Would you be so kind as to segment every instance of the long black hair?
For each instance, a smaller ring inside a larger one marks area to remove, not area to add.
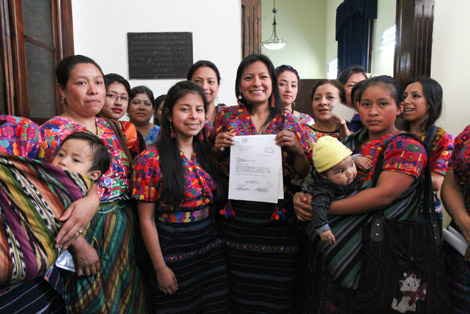
[[[201,87],[189,81],[180,81],[170,88],[165,99],[162,111],[162,117],[160,133],[156,143],[158,150],[162,175],[162,202],[175,208],[179,207],[184,197],[184,171],[183,162],[176,138],[171,136],[171,124],[169,118],[172,114],[173,108],[177,101],[189,93],[193,93],[200,96],[204,104],[205,111],[208,104]],[[201,129],[202,138],[198,135],[193,137],[193,144],[197,159],[202,168],[210,175],[216,187],[213,193],[213,200],[216,205],[222,200],[223,194],[223,186],[214,165],[215,163],[209,149],[206,138],[205,128]]]
[[[429,106],[428,111],[428,117],[420,127],[423,132],[426,132],[428,128],[434,124],[436,120],[440,117],[442,110],[443,89],[439,83],[435,80],[431,78],[427,77],[419,77],[413,79],[405,84],[405,88],[409,85],[417,82],[421,84],[423,91],[423,95],[426,101]],[[406,131],[410,131],[410,123],[405,120],[404,125]]]
[[[269,98],[273,97],[274,107],[269,106],[270,113],[267,120],[264,124],[263,127],[267,126],[274,118],[278,114],[283,114],[284,110],[280,97],[277,79],[276,71],[272,63],[268,57],[264,55],[260,54],[251,54],[244,59],[240,64],[237,70],[237,73],[235,87],[235,91],[236,95],[239,100],[247,109],[250,114],[253,114],[253,105],[248,103],[240,91],[242,75],[245,69],[250,65],[258,61],[264,63],[268,69],[269,75],[272,82],[272,94]],[[284,121],[282,121],[282,125],[284,125]]]

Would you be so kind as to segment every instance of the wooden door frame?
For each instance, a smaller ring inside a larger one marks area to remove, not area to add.
[[[22,0],[0,0],[0,17],[1,31],[0,36],[2,47],[2,58],[4,66],[4,70],[6,113],[12,115],[16,115],[26,117],[30,116],[28,90],[24,32],[23,23]],[[55,51],[55,66],[63,57],[74,54],[72,11],[72,5],[71,0],[52,0],[51,5],[52,27],[53,33],[54,47],[44,47]],[[57,114],[62,113],[63,109],[60,105],[58,92],[56,90],[56,110]],[[33,37],[28,39],[35,42]]]
[[[242,14],[242,58],[244,58],[251,54],[255,53],[257,54],[261,53],[261,0],[241,0]]]
[[[423,76],[430,76],[431,72],[432,38],[435,0],[397,0],[396,26],[397,30],[394,64],[394,77],[403,84],[416,77]]]

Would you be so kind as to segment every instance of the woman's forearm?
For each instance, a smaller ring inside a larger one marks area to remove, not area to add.
[[[413,176],[401,173],[388,171],[383,171],[380,176],[376,186],[362,191],[352,196],[333,202],[327,214],[340,215],[350,215],[359,214],[372,211],[377,210],[390,205],[411,186],[415,179]]]
[[[154,211],[155,205],[154,203],[138,202],[137,205],[139,212],[139,222],[143,241],[150,257],[155,270],[159,269],[166,266],[161,249],[159,239],[158,232],[156,228],[154,217]]]
[[[455,180],[453,169],[449,169],[444,179],[442,186],[441,194],[441,198],[444,204],[446,211],[456,220],[460,221],[469,216],[465,207],[464,199],[462,194],[462,190]]]
[[[294,170],[296,174],[303,178],[309,173],[310,168],[310,164],[306,154],[302,153],[304,154],[297,154],[295,155],[294,164]]]
[[[348,129],[347,124],[341,124],[339,128],[339,133],[342,139],[346,138],[347,137],[351,134],[353,133]]]
[[[438,191],[441,189],[444,179],[444,175],[438,173],[432,172],[431,175],[433,190],[437,192]]]

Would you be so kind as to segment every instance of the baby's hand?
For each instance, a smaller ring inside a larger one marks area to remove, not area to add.
[[[355,161],[357,168],[359,168],[361,170],[365,171],[371,168],[372,168],[372,162],[369,158],[362,156],[358,156]]]
[[[336,242],[335,237],[332,232],[331,229],[320,234],[321,240],[331,245],[335,243]]]

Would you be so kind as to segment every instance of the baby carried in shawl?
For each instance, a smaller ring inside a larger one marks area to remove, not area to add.
[[[39,276],[43,276],[49,267],[53,265],[59,253],[55,246],[55,238],[61,225],[58,219],[69,205],[76,200],[85,196],[92,183],[91,179],[81,175],[64,171],[45,162],[11,155],[0,151],[0,287],[7,285],[28,281]]]

